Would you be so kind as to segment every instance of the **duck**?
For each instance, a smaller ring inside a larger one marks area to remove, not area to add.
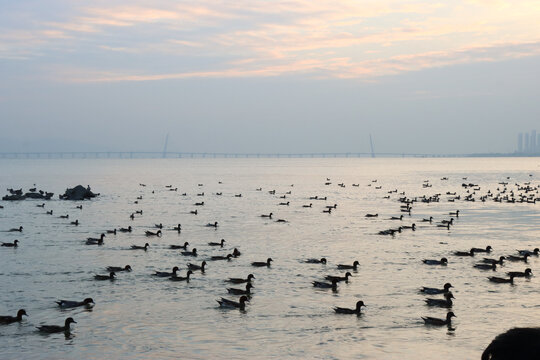
[[[82,205],[78,205],[77,207],[76,205],[76,208],[82,210],[83,206]]]
[[[271,263],[273,260],[274,259],[268,258],[266,262],[252,262],[251,265],[255,267],[262,267],[267,266],[265,267],[270,267]]]
[[[529,255],[530,254],[526,254],[521,257],[519,256],[509,255],[505,258],[508,260],[513,262],[522,261],[526,263],[528,263],[527,262]]]
[[[448,260],[444,257],[439,260],[427,259],[423,259],[422,262],[427,265],[446,265],[448,264]]]
[[[221,298],[221,300],[216,300],[219,304],[221,308],[237,308],[241,310],[245,310],[245,303],[249,301],[248,297],[244,295],[240,297],[239,302],[234,301],[226,299],[227,298]]]
[[[440,228],[445,228],[449,230],[450,230],[450,228],[451,224],[449,223],[447,224],[437,224],[437,227]]]
[[[65,215],[60,215],[59,218],[64,219],[69,219],[69,214]]]
[[[177,276],[173,276],[169,277],[169,280],[174,281],[184,281],[189,282],[190,280],[190,275],[193,273],[192,270],[188,270],[186,274],[186,277]]]
[[[442,219],[441,224],[446,225],[453,225],[453,223],[454,219],[452,218],[449,220],[443,220]]]
[[[303,261],[306,263],[315,264],[326,264],[327,262],[326,258],[317,259],[313,258]]]
[[[215,261],[220,260],[226,260],[230,261],[233,257],[233,255],[231,254],[226,255],[228,256],[223,256],[219,255],[215,256],[211,256],[211,260]]]
[[[348,283],[348,278],[352,276],[353,275],[349,272],[347,272],[344,277],[340,276],[334,276],[328,275],[324,278],[327,280],[331,281],[336,280],[337,282],[346,281],[344,282]]]
[[[234,248],[233,253],[232,252],[233,257],[237,258],[238,257],[242,254],[241,253],[237,248]]]
[[[193,210],[195,211],[190,211],[190,215],[191,214],[197,215],[198,214],[198,210]]]
[[[420,221],[424,222],[428,222],[432,223],[433,219],[433,218],[431,215],[430,217],[426,219],[427,218],[424,218]]]
[[[103,240],[105,236],[105,235],[103,232],[100,236],[100,238],[90,238],[92,237],[87,238],[86,243],[88,245],[101,245],[103,244]]]
[[[268,214],[263,214],[259,216],[262,218],[267,218],[271,219],[273,215],[273,214],[272,212]]]
[[[472,248],[471,250],[467,252],[463,251],[455,251],[453,254],[456,256],[471,256],[471,257],[475,255],[475,253]]]
[[[327,209],[322,211],[323,213],[327,213],[330,214],[332,209],[330,208]]]
[[[304,208],[311,208],[312,207],[312,203],[311,203],[308,205],[305,204],[301,206]]]
[[[318,288],[325,289],[332,289],[332,291],[336,292],[337,290],[337,281],[333,279],[331,283],[315,281],[312,282],[313,286]]]
[[[452,312],[448,312],[446,316],[446,320],[432,317],[422,317],[423,320],[426,325],[432,325],[439,326],[450,325],[451,323],[451,318],[457,316]]]
[[[224,281],[227,282],[236,284],[247,283],[251,283],[252,280],[256,278],[254,276],[253,274],[249,274],[246,279],[242,278],[230,278]]]
[[[216,221],[212,224],[213,223],[209,223],[205,226],[208,227],[212,227],[217,228],[218,226],[218,222]]]
[[[174,230],[180,232],[181,232],[181,226],[180,222],[177,226],[172,228],[172,230]]]
[[[459,217],[459,214],[460,210],[458,210],[454,212],[449,212],[450,217],[451,216],[454,216]]]
[[[111,272],[119,272],[123,271],[130,272],[132,271],[132,269],[130,265],[126,265],[124,267],[108,266],[106,269],[107,271]]]
[[[132,232],[132,228],[133,227],[129,226],[126,228],[120,228],[119,231],[122,232]]]
[[[231,288],[227,288],[228,293],[235,295],[251,295],[251,289],[254,288],[252,284],[247,282],[245,290],[243,289]]]
[[[443,287],[443,289],[427,287],[422,287],[420,290],[421,293],[432,295],[448,293],[450,288],[453,287],[450,283],[445,283]]]
[[[192,251],[183,251],[180,253],[184,256],[192,256],[196,257],[198,255],[197,253],[197,249],[195,248],[193,248]]]
[[[53,210],[49,210],[51,211],[46,211],[46,214],[49,215],[53,215]]]
[[[496,283],[508,283],[513,284],[513,280],[515,276],[513,275],[508,275],[510,276],[509,279],[498,277],[488,277],[489,281]]]
[[[492,250],[492,248],[489,244],[485,249],[479,248],[471,248],[471,252],[472,251],[476,253],[490,253]]]
[[[337,267],[339,269],[343,269],[341,270],[348,269],[357,270],[358,265],[359,267],[359,263],[358,261],[354,261],[352,265],[338,264]]]
[[[94,307],[95,303],[92,298],[87,298],[82,301],[61,300],[56,301],[59,307],[64,309],[84,306],[88,308]]]
[[[117,233],[117,232],[116,228],[112,230],[106,230],[106,233],[111,234],[112,234],[116,235]]]
[[[495,271],[496,269],[496,263],[490,263],[492,264],[484,263],[479,263],[481,264],[477,264],[473,265],[473,267],[481,270],[491,270]]]
[[[489,258],[483,258],[482,262],[485,263],[492,264],[496,264],[503,265],[503,261],[506,259],[505,256],[500,256],[498,260]]]
[[[402,226],[402,229],[412,229],[410,230],[414,231],[416,230],[416,226],[414,222],[412,225],[408,226],[406,225]]]
[[[527,278],[532,276],[532,271],[530,268],[526,268],[524,272],[512,271],[514,272],[508,272],[506,273],[510,276],[517,277],[527,277]]]
[[[529,250],[517,250],[519,254],[519,255],[524,256],[524,255],[535,256],[539,256],[540,249],[539,248],[535,248],[535,249],[531,251]]]
[[[286,202],[281,202],[277,205],[284,206],[289,206],[290,202],[288,201]]]
[[[204,201],[202,202],[197,202],[193,205],[196,206],[204,206]]]
[[[147,250],[149,246],[148,242],[147,244],[146,242],[144,246],[131,245],[131,250],[142,250],[147,251]]]
[[[498,359],[502,360],[509,359],[537,359],[540,352],[540,328],[536,327],[522,327],[520,328],[513,328],[496,336],[483,352],[481,356],[481,360]]]
[[[43,325],[36,328],[41,332],[46,333],[55,333],[62,332],[69,333],[70,331],[70,324],[75,323],[77,322],[71,317],[70,317],[65,320],[65,322],[64,326],[54,325]]]
[[[287,223],[287,220],[283,219],[278,219],[274,222],[281,223]]]
[[[363,306],[365,307],[366,306],[363,301],[357,301],[355,309],[346,308],[338,307],[334,307],[333,310],[338,314],[352,314],[361,315],[361,307]]]
[[[398,216],[400,217],[391,216],[393,217],[389,218],[389,220],[403,220],[403,215]]]
[[[36,205],[36,207],[44,208],[45,207],[45,203],[40,204]]]
[[[201,265],[191,264],[193,263],[188,263],[187,266],[189,270],[199,270],[204,273],[205,271],[205,266],[207,265],[206,261],[202,261]]]
[[[378,217],[378,213],[374,214],[369,213],[364,216],[370,218],[374,217]]]
[[[96,274],[94,277],[95,280],[115,280],[116,273],[113,271],[112,271],[108,274],[110,275],[104,275]]]
[[[220,239],[222,240],[218,243],[219,242],[209,242],[208,245],[211,246],[218,246],[223,247],[225,241],[224,239]]]
[[[146,231],[145,230],[145,234],[147,237],[154,236],[160,237],[162,233],[161,230],[156,231],[158,232]]]
[[[178,266],[174,266],[172,269],[172,272],[165,272],[157,271],[152,275],[159,277],[167,277],[176,276],[176,272],[179,270]]]
[[[186,241],[184,244],[185,245],[170,245],[169,248],[172,249],[182,249],[186,250],[188,245],[189,245],[189,242]]]
[[[23,228],[23,226],[18,227],[20,228],[12,228],[9,230],[7,231],[10,232],[22,232]]]
[[[22,321],[22,316],[28,316],[25,310],[23,309],[18,310],[18,311],[16,316],[0,316],[0,324],[9,324]]]
[[[159,229],[163,229],[163,227],[162,223],[158,224],[155,224],[154,227]]]
[[[71,222],[71,226],[72,225],[78,226],[79,225],[79,221],[77,218],[75,221]]]
[[[12,242],[14,243],[10,243],[2,242],[1,246],[6,247],[18,247],[19,240],[16,239]]]
[[[425,299],[426,305],[430,306],[447,307],[447,308],[452,307],[453,303],[452,300],[454,297],[452,293],[448,292],[444,294],[445,299],[435,299],[431,298]]]

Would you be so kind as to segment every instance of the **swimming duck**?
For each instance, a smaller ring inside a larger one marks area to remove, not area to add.
[[[204,206],[204,201],[202,202],[197,202],[193,205],[196,206]]]
[[[154,228],[163,229],[163,227],[162,223],[158,224],[155,224],[154,226],[156,227]]]
[[[195,211],[190,211],[190,215],[191,214],[197,215],[198,214],[198,210],[193,210]]]
[[[223,247],[225,241],[226,240],[222,239],[221,240],[219,243],[215,242],[209,242],[208,245],[211,246],[218,246]]]
[[[361,315],[361,308],[362,306],[366,306],[363,301],[359,301],[356,303],[356,307],[355,309],[343,308],[339,307],[335,307],[333,308],[336,313],[339,314],[352,314]]]
[[[64,308],[64,309],[77,307],[84,306],[88,308],[93,307],[95,304],[92,298],[87,298],[82,301],[78,301],[62,300],[56,301],[60,308]]]
[[[1,246],[6,247],[18,247],[19,239],[18,241],[17,239],[12,242],[14,243],[10,243],[2,242]]]
[[[475,253],[472,248],[471,250],[467,252],[461,251],[455,251],[454,254],[456,256],[474,256],[475,254]]]
[[[281,202],[277,205],[285,206],[289,206],[290,202],[289,201],[287,202]]]
[[[147,244],[146,242],[144,246],[131,245],[131,249],[134,250],[142,250],[147,251],[147,249],[149,246],[148,242]]]
[[[492,250],[492,248],[489,244],[485,249],[479,248],[471,248],[471,251],[475,252],[484,253],[490,253]]]
[[[251,283],[247,283],[246,286],[246,290],[234,288],[227,288],[228,293],[236,295],[248,295],[248,297],[251,293],[251,288],[254,288],[252,284]]]
[[[325,289],[332,289],[332,291],[336,292],[337,290],[337,282],[336,280],[332,280],[331,285],[330,283],[315,281],[312,282],[313,286],[318,288]]]
[[[407,225],[402,226],[402,229],[410,229],[414,231],[416,230],[416,226],[414,222],[411,226],[407,226]]]
[[[107,230],[105,231],[109,234],[113,234],[116,235],[117,233],[116,227],[115,229],[111,230]]]
[[[354,261],[353,265],[338,264],[337,267],[339,269],[350,269],[357,270],[358,265],[359,267],[359,263],[358,261]]]
[[[423,263],[429,265],[446,265],[448,264],[448,260],[445,258],[441,258],[441,260],[426,259],[422,260]]]
[[[232,252],[233,257],[237,258],[238,257],[242,254],[241,253],[237,248],[234,248],[233,253]]]
[[[205,266],[207,265],[206,261],[203,261],[200,266],[195,264],[189,263],[187,265],[188,269],[191,270],[199,270],[204,273],[205,271]]]
[[[148,237],[152,236],[156,236],[160,237],[162,233],[161,230],[156,231],[158,232],[146,231],[145,230],[145,235]]]
[[[503,262],[506,258],[504,256],[500,256],[499,260],[487,258],[483,258],[482,262],[490,264],[496,264],[503,265]]]
[[[533,251],[527,250],[517,250],[519,254],[519,255],[524,256],[524,255],[535,256],[539,256],[540,249],[539,248],[535,248]]]
[[[530,254],[525,254],[525,255],[521,257],[519,256],[508,255],[506,258],[507,260],[515,262],[519,261],[523,261],[523,262],[527,263],[527,262],[529,255]]]
[[[439,326],[450,325],[451,323],[451,319],[452,317],[456,317],[454,313],[452,312],[448,312],[445,320],[437,318],[429,317],[422,317],[426,325],[434,325]]]
[[[302,205],[303,208],[311,208],[312,207],[312,203],[308,204],[310,205]]]
[[[453,303],[451,299],[455,298],[451,292],[448,292],[444,294],[445,299],[433,299],[431,298],[425,299],[426,305],[430,306],[447,307],[447,308],[452,307]]]
[[[36,328],[41,332],[46,333],[55,333],[62,332],[69,333],[70,331],[70,324],[72,323],[76,323],[73,318],[70,317],[65,320],[65,324],[64,326],[54,325],[43,325]]]
[[[277,219],[276,222],[281,223],[285,223],[288,221],[284,219]]]
[[[449,220],[443,220],[442,219],[441,224],[446,225],[453,225],[453,223],[454,219],[452,218]]]
[[[172,228],[172,230],[177,230],[175,231],[181,232],[181,226],[180,222],[177,226]]]
[[[440,228],[445,228],[449,230],[450,230],[450,228],[451,224],[449,223],[447,224],[437,224],[437,227]]]
[[[249,274],[246,279],[240,278],[230,278],[224,281],[227,282],[236,284],[245,283],[251,283],[251,280],[255,278],[253,274]]]
[[[211,256],[211,260],[215,261],[220,260],[226,260],[230,261],[233,257],[233,255],[231,254],[226,255],[228,256],[223,256],[219,255],[215,256]]]
[[[39,207],[44,208],[45,207],[45,203],[40,204],[36,205],[36,207]]]
[[[212,227],[216,228],[218,227],[218,223],[217,221],[215,222],[212,224],[213,223],[209,223],[205,226],[208,227]]]
[[[490,263],[492,264],[484,263],[479,263],[481,264],[477,264],[473,265],[473,267],[478,269],[485,270],[491,270],[495,271],[496,269],[496,263]]]
[[[28,316],[25,310],[23,309],[18,310],[18,311],[16,316],[0,316],[0,324],[9,324],[22,321],[22,316]]]
[[[390,220],[403,220],[403,215],[398,216],[400,217],[394,217],[394,216],[390,218],[388,219]]]
[[[514,275],[509,275],[510,277],[509,279],[497,277],[488,277],[489,281],[496,283],[509,283],[513,284],[513,281]]]
[[[152,275],[159,277],[167,277],[176,276],[176,272],[180,269],[176,266],[175,265],[172,269],[172,272],[163,272],[157,271]]]
[[[270,214],[264,214],[260,215],[260,217],[265,218],[270,218],[271,220],[273,213],[268,213]]]
[[[449,213],[450,216],[454,216],[459,217],[459,212],[461,211],[457,210],[456,212],[449,212]]]
[[[265,267],[270,267],[271,263],[273,260],[270,258],[268,258],[266,262],[252,262],[251,265],[255,267],[262,267],[267,266]]]
[[[327,262],[326,258],[317,259],[313,258],[303,261],[306,263],[315,264],[326,264]]]
[[[190,275],[193,273],[192,270],[188,270],[186,274],[186,277],[176,276],[171,276],[169,279],[172,281],[184,281],[189,282],[190,280]]]
[[[108,274],[110,275],[101,275],[97,274],[94,276],[95,280],[115,280],[115,277],[116,275],[114,271],[112,271]]]
[[[22,232],[23,228],[21,225],[19,228],[13,228],[7,231],[10,232]]]
[[[125,267],[121,267],[109,266],[105,269],[110,272],[119,272],[123,271],[130,272],[132,271],[132,269],[130,265],[126,265]]]
[[[69,219],[69,214],[67,215],[60,215],[59,218],[65,219]]]
[[[130,226],[127,227],[129,228],[120,228],[119,231],[122,232],[132,232],[132,227]]]
[[[100,236],[100,238],[90,238],[92,237],[87,238],[86,243],[88,245],[101,245],[103,244],[103,240],[105,236],[105,235],[103,232]]]
[[[79,222],[77,218],[75,221],[71,222],[71,226],[72,225],[78,226],[79,224]]]
[[[515,271],[511,272],[507,272],[507,273],[509,276],[518,277],[528,277],[532,276],[532,271],[530,268],[526,268],[524,272],[519,272]]]
[[[369,213],[364,216],[369,218],[372,217],[378,217],[378,213],[374,214],[369,214]]]
[[[220,299],[222,300],[216,300],[222,308],[237,308],[241,310],[245,310],[245,302],[249,302],[249,301],[248,297],[244,295],[244,296],[240,297],[239,302],[234,301],[223,298]]]
[[[424,218],[423,217],[422,222],[430,222],[430,224],[433,220],[433,218],[431,215],[428,219]]]
[[[348,283],[348,278],[353,275],[349,272],[347,272],[344,277],[340,276],[334,276],[328,275],[324,278],[327,280],[331,281],[336,280],[337,282],[346,281],[344,282]]]
[[[195,248],[193,248],[192,251],[182,251],[181,254],[185,256],[195,256],[196,258],[197,254],[197,249]]]
[[[422,287],[420,290],[421,293],[432,295],[448,293],[450,288],[453,287],[450,283],[445,283],[443,289],[426,287]]]
[[[185,245],[170,245],[169,248],[172,249],[187,249],[187,247],[189,244],[187,241],[183,244]]]
[[[82,208],[82,205],[78,205],[77,207],[76,205],[76,208],[82,210],[83,206]]]
[[[53,210],[49,210],[51,211],[47,211],[46,214],[49,215],[53,215]]]

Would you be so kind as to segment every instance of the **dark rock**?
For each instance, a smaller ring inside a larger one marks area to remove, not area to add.
[[[99,195],[92,192],[89,187],[86,188],[81,185],[77,185],[76,187],[70,189],[68,188],[63,195],[60,195],[60,199],[65,200],[81,200],[90,199],[95,197]]]

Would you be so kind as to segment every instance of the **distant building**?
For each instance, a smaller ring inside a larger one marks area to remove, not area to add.
[[[530,141],[531,153],[536,153],[538,152],[536,139],[537,137],[536,130],[532,130],[531,132]]]
[[[524,151],[526,153],[530,153],[530,148],[529,133],[525,133]]]
[[[518,136],[518,143],[517,152],[519,153],[523,153],[523,133],[519,133]],[[540,134],[539,135],[540,137]]]

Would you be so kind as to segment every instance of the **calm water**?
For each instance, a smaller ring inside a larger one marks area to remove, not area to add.
[[[44,210],[35,206],[43,201],[0,202],[0,230],[24,225],[24,233],[0,232],[0,241],[21,240],[18,249],[0,248],[0,315],[14,314],[24,307],[30,316],[21,323],[0,327],[1,359],[49,359],[236,358],[417,359],[420,355],[427,359],[476,359],[495,335],[513,326],[536,326],[540,309],[537,278],[515,280],[515,285],[489,283],[486,277],[526,268],[524,263],[508,263],[494,274],[471,268],[476,259],[453,257],[451,252],[490,245],[495,249],[490,257],[516,253],[515,249],[540,247],[538,204],[517,204],[486,202],[448,202],[443,194],[439,203],[414,203],[412,214],[400,222],[385,219],[401,215],[396,192],[384,199],[394,188],[410,197],[450,192],[465,194],[462,177],[482,187],[477,196],[496,190],[500,181],[538,185],[539,159],[183,159],[175,160],[0,160],[0,189],[36,186],[55,193],[55,200],[48,201]],[[243,255],[230,262],[209,262],[206,273],[195,272],[189,285],[150,276],[155,270],[166,271],[177,265],[183,277],[187,262],[195,262],[167,246],[186,242],[198,249],[197,263],[212,255],[225,255],[237,246]],[[424,326],[420,316],[444,317],[447,309],[427,308],[417,289],[422,286],[440,286],[449,280],[454,286],[455,330]],[[256,276],[254,294],[245,312],[219,309],[216,299],[228,296],[223,280],[229,277],[244,277],[251,272]],[[356,260],[361,264],[348,284],[340,284],[338,293],[314,289],[311,282],[330,274],[343,274],[335,265]],[[101,193],[99,199],[83,202],[83,211],[74,208],[81,203],[56,200],[57,194],[79,183]],[[75,318],[73,337],[66,339],[63,334],[45,336],[35,332],[34,325],[61,324],[68,315]],[[60,299],[80,300],[92,296],[97,303],[93,310],[59,310],[53,301]],[[134,226],[133,234],[107,235],[103,247],[84,245],[86,237],[98,237],[105,229]],[[129,263],[135,271],[119,274],[115,282],[93,280],[94,273],[105,274],[107,265],[122,266]],[[460,217],[450,231],[418,221],[432,215],[438,222],[459,208]],[[359,298],[368,305],[361,317],[334,314],[332,306],[353,307]],[[158,222],[170,228],[181,222],[183,232],[165,231],[162,238],[146,238],[143,233]],[[377,235],[377,231],[415,222],[418,231],[407,231],[393,237]],[[432,267],[421,264],[421,259],[449,257],[448,267]],[[270,268],[252,268],[251,261],[263,261],[269,256],[275,260]],[[327,257],[328,265],[304,264],[302,259]],[[258,216],[272,212],[289,223],[278,223]],[[133,244],[142,245],[147,241],[151,244],[147,252],[126,250]],[[208,241],[227,240],[224,249],[208,247]],[[540,271],[540,260],[534,257],[528,262],[534,273]],[[339,204],[331,214],[321,213],[326,205]],[[128,215],[141,208],[145,213],[131,221]],[[216,220],[220,225],[216,231],[203,225]],[[377,219],[364,218],[365,213],[380,213]],[[327,201],[308,199],[315,195],[328,197]],[[422,188],[423,180],[430,180],[432,188]],[[164,186],[171,184],[179,190],[173,193]],[[68,224],[77,218],[82,224],[77,227]],[[203,207],[194,207],[194,202],[205,201]],[[291,206],[278,206],[281,201],[289,201]],[[57,218],[69,213],[70,220]],[[188,213],[198,208],[198,216]],[[333,184],[325,186],[327,176]],[[278,198],[290,190],[286,199]],[[54,217],[44,212],[53,209]],[[301,207],[313,202],[313,208]]]

